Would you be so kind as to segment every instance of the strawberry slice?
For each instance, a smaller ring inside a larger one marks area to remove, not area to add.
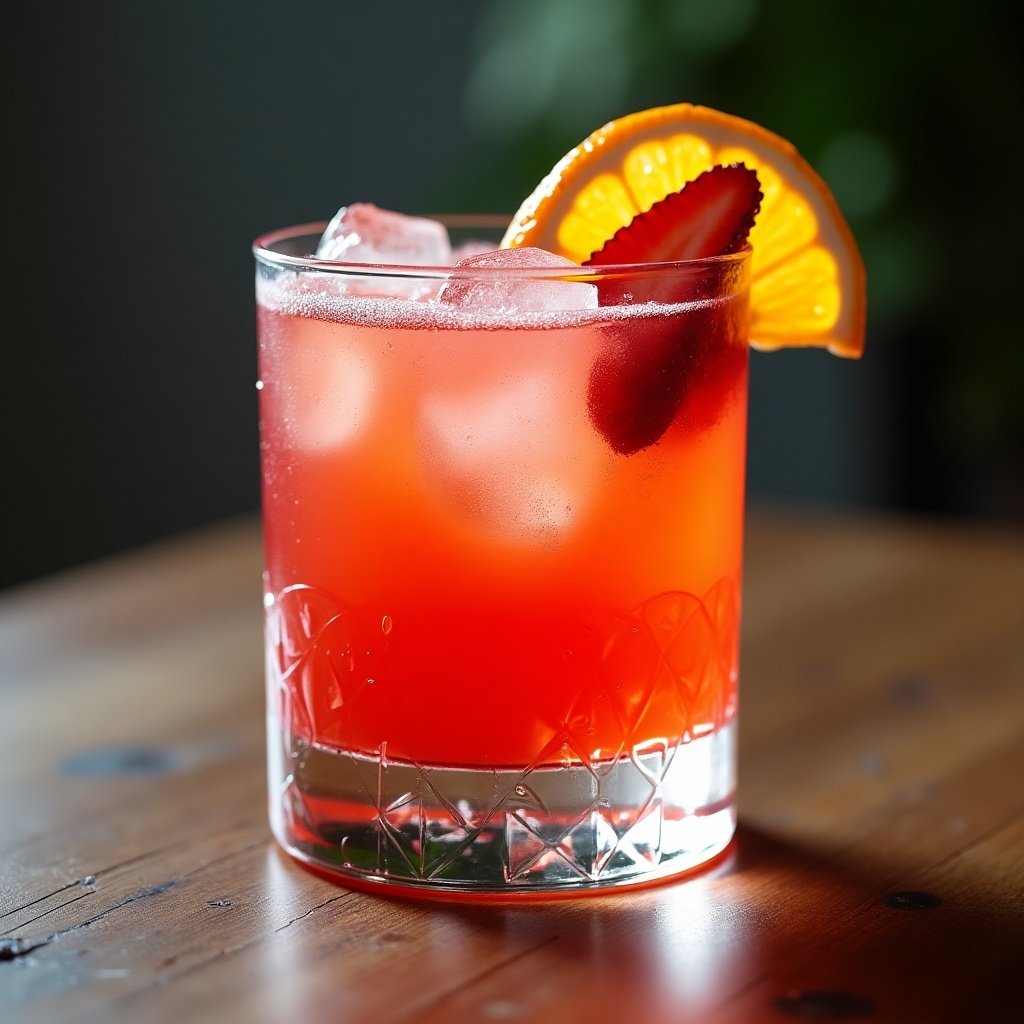
[[[616,264],[673,262],[705,258],[734,253],[744,246],[763,199],[756,173],[741,163],[727,166],[718,165],[704,172],[681,189],[656,203],[647,212],[638,215],[588,258],[584,265],[601,266]]]
[[[746,356],[745,325],[736,324],[734,302],[706,306],[668,318],[657,317],[634,319],[612,334],[592,366],[588,386],[588,406],[593,425],[617,454],[629,455],[655,444],[680,415],[685,405],[690,407],[689,421],[694,428],[712,423],[734,385]],[[716,166],[634,218],[586,262],[591,266],[692,260],[734,253],[744,247],[762,198],[756,173],[742,165]],[[682,275],[660,275],[644,287],[652,293],[638,296],[638,282],[606,281],[599,285],[601,305],[621,303],[624,291],[633,291],[633,301],[681,302],[708,297],[699,279]]]

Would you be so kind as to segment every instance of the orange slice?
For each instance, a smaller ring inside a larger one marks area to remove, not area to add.
[[[638,112],[608,123],[563,157],[519,208],[502,241],[502,247],[537,246],[581,264],[632,219],[715,164],[743,163],[757,171],[764,198],[749,240],[753,249],[751,273],[751,343],[755,348],[823,347],[840,356],[859,357],[863,351],[866,308],[864,268],[855,240],[827,185],[786,140],[751,122],[704,107],[680,104]]]

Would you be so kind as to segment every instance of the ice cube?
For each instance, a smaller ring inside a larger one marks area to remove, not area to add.
[[[463,310],[486,313],[505,313],[582,310],[596,309],[598,305],[597,287],[588,283],[559,280],[542,276],[530,277],[528,271],[532,269],[560,268],[569,271],[580,268],[571,261],[538,248],[524,247],[519,249],[497,250],[468,257],[455,265],[453,274],[440,291],[437,301]],[[458,275],[459,270],[484,272],[479,274]],[[502,274],[503,269],[513,273]]]
[[[446,228],[439,222],[425,218],[408,216],[381,209],[372,204],[358,203],[341,208],[327,227],[316,250],[316,258],[349,263],[367,263],[400,266],[445,266],[451,262],[451,248]]]
[[[357,203],[340,209],[323,234],[316,252],[317,258],[339,262],[409,267],[447,266],[452,262],[451,247],[446,227],[438,221],[383,210],[371,204]],[[332,281],[333,290],[351,294],[399,297],[420,300],[434,297],[440,286],[441,278],[406,276],[395,273],[389,275],[370,271],[365,276],[346,273]]]
[[[271,377],[278,381],[283,420],[292,444],[301,449],[314,452],[345,446],[355,439],[369,425],[374,402],[375,380],[372,362],[367,353],[320,321],[296,317],[291,322],[291,333],[271,369]]]
[[[592,500],[603,454],[599,446],[586,444],[594,432],[585,428],[586,408],[580,396],[569,393],[565,375],[550,369],[536,371],[507,386],[494,383],[471,394],[430,394],[420,408],[429,472],[447,503],[453,504],[461,515],[515,542],[543,540],[574,525]]]

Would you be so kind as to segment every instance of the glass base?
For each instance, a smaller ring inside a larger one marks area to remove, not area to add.
[[[271,720],[271,822],[278,841],[294,856],[339,878],[445,893],[510,894],[599,889],[650,882],[684,873],[716,857],[729,844],[735,829],[735,721],[701,738],[667,745],[654,745],[616,760],[499,770],[421,765],[367,756],[292,741],[290,750],[282,745],[277,722]]]

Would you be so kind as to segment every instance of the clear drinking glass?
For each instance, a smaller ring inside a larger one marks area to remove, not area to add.
[[[309,225],[267,235],[256,242],[271,821],[277,839],[295,857],[357,885],[394,885],[447,894],[539,893],[630,885],[679,874],[725,849],[734,831],[737,666],[746,420],[748,252],[689,263],[604,268],[494,267],[466,270],[341,265],[310,258],[324,225]]]

